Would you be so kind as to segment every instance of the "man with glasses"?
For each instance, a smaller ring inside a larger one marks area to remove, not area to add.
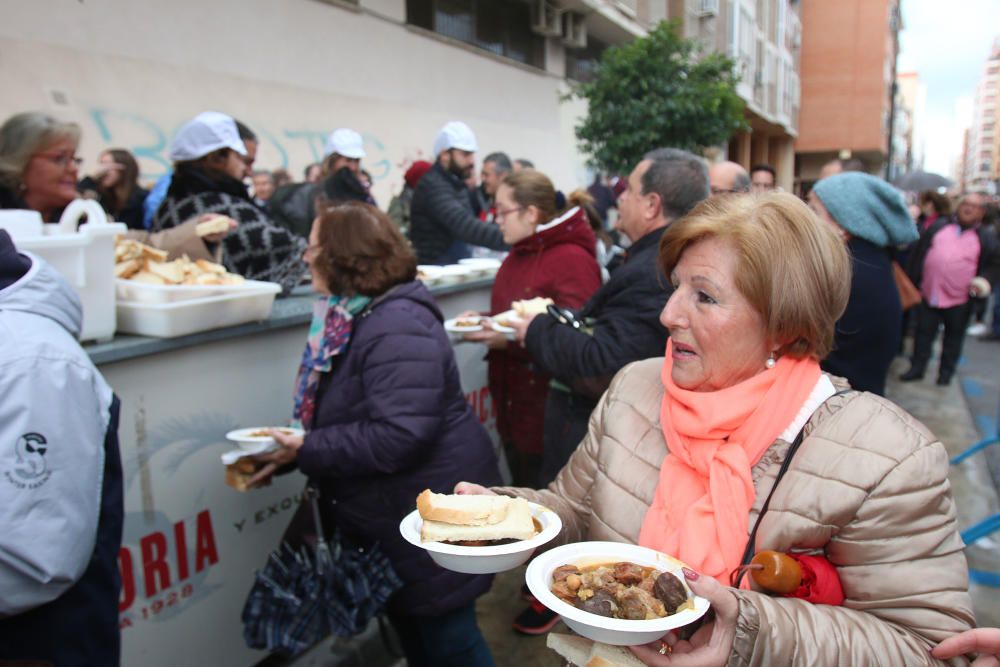
[[[971,311],[970,296],[987,296],[988,291],[980,278],[995,286],[1000,278],[1000,244],[995,233],[982,223],[985,212],[986,197],[978,192],[964,195],[955,216],[942,217],[922,234],[909,258],[907,271],[913,283],[920,289],[923,299],[917,310],[917,326],[910,369],[899,378],[904,382],[920,380],[924,375],[939,328],[943,325],[944,330],[937,385],[950,384],[960,358]]]
[[[590,415],[614,375],[630,362],[663,355],[668,333],[658,319],[672,291],[669,281],[657,268],[659,240],[668,226],[710,195],[705,161],[686,151],[664,147],[646,154],[631,173],[618,202],[617,229],[632,242],[623,263],[576,314],[559,311],[512,323],[538,369],[554,378],[546,401],[541,485],[551,482],[585,436]],[[558,621],[558,616],[533,599],[531,606],[515,618],[514,629],[525,634],[544,634]]]
[[[710,165],[709,172],[710,189],[712,195],[735,193],[746,193],[750,191],[751,179],[745,168],[739,164],[731,161],[724,161]]]
[[[471,255],[471,246],[481,246],[496,250],[507,249],[498,226],[478,219],[473,211],[465,181],[475,170],[475,156],[478,146],[474,134],[465,123],[453,121],[446,124],[439,132],[434,144],[435,164],[420,180],[414,193],[411,206],[411,225],[410,236],[420,264],[452,264]]]

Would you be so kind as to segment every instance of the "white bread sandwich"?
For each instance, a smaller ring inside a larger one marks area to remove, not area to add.
[[[484,546],[493,543],[530,539],[535,536],[536,530],[530,507],[525,499],[502,496],[457,495],[435,494],[425,491],[418,498],[418,509],[422,518],[421,541],[455,543],[467,546]]]
[[[574,635],[570,635],[555,633],[548,633],[546,640],[546,645],[576,667],[644,667],[644,663],[625,647],[613,646]]]
[[[535,315],[546,314],[548,306],[554,304],[553,300],[549,298],[537,297],[531,299],[515,301],[512,302],[512,308],[519,317],[526,318]]]
[[[201,237],[213,234],[221,233],[229,231],[231,218],[221,215],[216,215],[196,225],[195,230],[196,234]]]

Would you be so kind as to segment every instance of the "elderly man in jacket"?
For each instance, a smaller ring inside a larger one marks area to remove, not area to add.
[[[672,221],[681,217],[710,194],[705,162],[692,154],[678,149],[664,148],[648,153],[631,172],[626,189],[619,198],[617,227],[631,242],[625,261],[576,315],[586,326],[578,329],[561,323],[550,315],[542,315],[518,324],[519,335],[535,363],[545,372],[558,380],[557,391],[550,391],[546,411],[542,485],[552,480],[586,434],[590,413],[615,374],[627,363],[663,354],[668,334],[658,318],[671,292],[668,279],[657,270],[656,262],[659,239]]]
[[[475,136],[467,125],[456,120],[446,124],[439,133],[434,143],[435,164],[420,181],[414,193],[411,206],[411,224],[410,237],[420,264],[452,264],[471,255],[470,245],[481,246],[496,250],[507,249],[498,225],[479,220],[473,210],[465,180],[474,173],[475,153],[478,149]]]
[[[942,217],[922,233],[909,259],[907,271],[912,281],[921,291],[923,302],[918,306],[917,323],[911,368],[899,378],[904,382],[922,379],[926,370],[939,327],[943,324],[944,332],[937,384],[948,385],[956,370],[971,313],[970,296],[986,295],[990,289],[984,289],[983,280],[994,286],[1000,279],[1000,245],[995,234],[982,224],[987,199],[981,194],[971,193],[963,198],[954,217]]]
[[[117,560],[122,534],[123,510],[122,476],[117,435],[119,402],[76,340],[82,323],[82,310],[78,296],[55,270],[37,256],[18,253],[6,231],[0,230],[0,660],[23,661],[17,664],[51,664],[63,667],[119,664],[118,605],[120,582]]]

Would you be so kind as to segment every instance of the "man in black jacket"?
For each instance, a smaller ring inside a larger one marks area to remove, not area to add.
[[[703,160],[686,151],[665,148],[649,152],[629,175],[627,188],[619,198],[618,230],[632,241],[624,263],[583,307],[577,316],[581,320],[594,322],[588,333],[560,323],[550,315],[538,316],[522,327],[524,344],[537,365],[564,385],[563,391],[550,391],[546,412],[546,433],[542,474],[543,482],[553,479],[586,433],[590,413],[616,373],[626,364],[643,359],[663,355],[668,334],[658,318],[671,292],[668,279],[657,269],[658,243],[669,223],[686,214],[709,194],[707,169]]]
[[[324,160],[321,166],[321,176],[319,181],[288,184],[277,189],[267,204],[267,212],[277,225],[290,230],[302,238],[308,238],[316,212],[317,200],[322,199],[334,204],[351,201],[359,201],[375,205],[367,187],[359,179],[361,161],[366,155],[363,146],[363,137],[357,132],[348,128],[338,128],[328,136],[324,149]]]
[[[709,196],[708,170],[704,160],[684,150],[664,148],[647,153],[628,177],[628,184],[618,201],[618,230],[632,241],[623,264],[612,273],[609,281],[599,289],[575,316],[584,323],[583,330],[561,323],[550,315],[540,315],[516,324],[518,336],[541,371],[554,378],[546,403],[541,484],[552,481],[586,434],[590,415],[614,375],[628,363],[664,354],[668,333],[658,319],[672,291],[668,279],[657,268],[660,237],[671,222],[686,215],[695,205]],[[514,629],[527,634],[538,634],[550,628],[557,616],[534,603],[514,621]]]
[[[421,179],[414,193],[411,206],[411,225],[410,236],[420,264],[451,264],[471,255],[470,245],[482,246],[497,250],[506,249],[499,227],[495,224],[481,222],[473,211],[465,181],[473,173],[475,165],[475,152],[478,148],[475,137],[470,128],[462,122],[453,121],[446,124],[439,133],[434,143],[435,165]]]
[[[919,380],[924,375],[939,328],[943,323],[944,332],[937,384],[948,385],[958,365],[971,312],[969,296],[985,296],[988,291],[980,294],[981,286],[973,278],[980,277],[995,286],[1000,278],[1000,245],[995,234],[983,223],[986,200],[982,194],[970,193],[962,199],[955,216],[940,218],[922,234],[908,260],[907,273],[914,284],[921,290],[923,301],[917,308],[917,322],[911,368],[899,378],[905,382]]]

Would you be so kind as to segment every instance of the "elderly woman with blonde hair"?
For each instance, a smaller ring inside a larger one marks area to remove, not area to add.
[[[668,229],[661,242],[659,263],[675,288],[660,317],[671,336],[664,358],[632,363],[619,373],[592,415],[589,434],[549,488],[541,490],[459,484],[458,493],[507,493],[545,504],[563,518],[561,541],[604,540],[638,543],[682,559],[690,588],[711,601],[715,617],[635,651],[649,665],[937,665],[929,650],[938,642],[973,625],[966,565],[949,484],[946,450],[925,427],[893,403],[868,393],[850,391],[820,370],[819,362],[831,350],[835,323],[847,305],[851,265],[843,242],[801,202],[788,194],[710,198]],[[761,550],[823,557],[839,580],[844,596],[839,606],[774,595],[733,576]]]
[[[79,196],[77,190],[78,169],[83,160],[76,155],[82,135],[80,128],[76,123],[64,122],[41,112],[23,112],[10,117],[0,127],[0,209],[24,209],[37,211],[45,222],[58,222],[65,207]],[[229,231],[203,236],[196,234],[196,227],[200,219],[193,219],[175,229],[157,233],[150,233],[139,230],[130,230],[125,236],[167,251],[172,259],[187,253],[192,259],[219,260],[215,244],[225,238]],[[230,222],[230,230],[235,226],[235,222]]]

